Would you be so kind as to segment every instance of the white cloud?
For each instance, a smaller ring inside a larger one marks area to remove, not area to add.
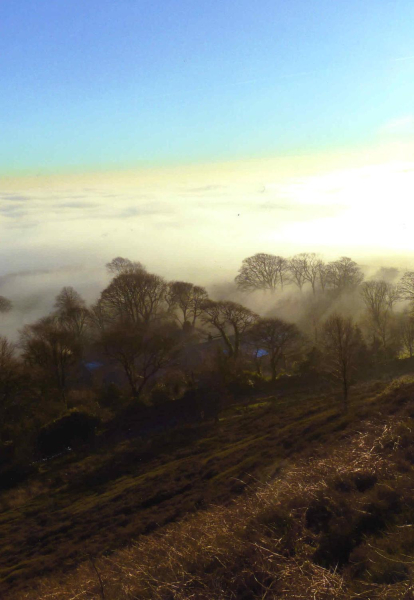
[[[170,278],[184,278],[202,284],[218,276],[233,278],[243,258],[259,251],[288,255],[302,251],[320,251],[330,255],[379,253],[414,252],[408,224],[414,222],[414,160],[395,160],[395,153],[380,159],[372,153],[360,153],[355,159],[322,157],[317,165],[313,158],[253,161],[245,163],[155,172],[151,174],[139,173],[109,177],[84,177],[78,183],[74,180],[35,182],[31,185],[15,182],[0,191],[0,214],[1,264],[0,273],[38,268],[54,269],[65,265],[82,264],[91,268],[100,268],[114,256],[121,255],[143,262],[150,269]]]

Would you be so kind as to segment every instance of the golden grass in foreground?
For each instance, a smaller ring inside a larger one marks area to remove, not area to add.
[[[196,600],[311,599],[320,600],[354,598],[400,600],[414,598],[412,579],[414,571],[414,493],[414,454],[413,450],[414,430],[410,409],[405,415],[363,425],[364,430],[330,449],[329,455],[315,456],[288,469],[281,478],[261,487],[227,507],[212,507],[168,528],[162,532],[142,539],[140,543],[96,561],[86,560],[71,575],[43,579],[37,589],[13,595],[16,600],[80,600],[89,599],[122,600]]]

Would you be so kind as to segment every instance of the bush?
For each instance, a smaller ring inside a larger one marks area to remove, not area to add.
[[[230,391],[236,394],[241,394],[248,393],[254,390],[261,389],[264,383],[264,379],[261,375],[254,371],[242,370],[243,371],[236,372],[231,380],[228,385]]]
[[[113,411],[117,411],[125,407],[128,402],[126,396],[122,392],[120,388],[114,383],[110,383],[104,386],[98,393],[98,404],[102,407]]]
[[[63,452],[69,447],[75,447],[92,441],[94,437],[96,429],[100,422],[98,418],[88,413],[77,410],[73,410],[63,416],[45,425],[40,431],[37,440],[37,446],[41,455],[45,457],[49,457]]]
[[[78,411],[85,412],[92,414],[97,414],[100,408],[98,400],[96,391],[89,389],[80,389],[76,390],[72,390],[68,393],[67,404],[69,409],[77,409]]]
[[[174,399],[172,394],[165,384],[161,383],[155,385],[151,391],[150,398],[151,404],[154,406],[158,406],[170,401]]]
[[[166,402],[178,399],[189,389],[193,387],[192,383],[186,373],[179,369],[171,369],[166,373],[157,379],[157,383],[153,387],[149,395],[150,400],[153,405],[162,404]]]

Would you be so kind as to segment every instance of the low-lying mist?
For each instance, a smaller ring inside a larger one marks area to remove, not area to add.
[[[26,324],[31,323],[48,314],[52,310],[56,296],[62,288],[69,285],[75,288],[89,304],[96,300],[109,277],[104,268],[84,268],[79,266],[63,267],[59,269],[50,269],[15,272],[9,273],[0,277],[0,294],[11,300],[13,307],[10,312],[0,315],[0,333],[14,341],[18,338],[18,330]]]
[[[313,319],[322,320],[335,312],[358,319],[363,315],[364,304],[359,293],[343,293],[337,298],[319,294],[313,295],[310,285],[305,285],[301,291],[291,283],[274,292],[257,290],[253,292],[244,292],[238,289],[234,279],[211,275],[211,270],[206,266],[201,269],[195,282],[190,275],[196,275],[191,268],[188,274],[183,267],[173,272],[176,277],[170,277],[168,272],[157,272],[167,280],[178,279],[203,285],[213,300],[230,300],[246,306],[261,316],[268,317],[276,317],[299,324],[304,331],[311,330]],[[11,311],[0,315],[0,335],[6,336],[13,341],[17,341],[20,329],[26,324],[34,322],[52,311],[56,296],[63,287],[71,286],[82,296],[88,306],[93,304],[99,297],[101,291],[110,282],[111,274],[102,266],[83,266],[79,265],[11,272],[0,276],[0,295],[11,300],[13,307]],[[381,267],[379,259],[361,265],[365,280],[380,279],[395,284],[403,274],[403,269],[398,267]]]

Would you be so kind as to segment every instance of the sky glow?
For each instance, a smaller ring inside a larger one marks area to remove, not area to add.
[[[128,0],[48,1],[5,0],[0,6],[0,275],[12,271],[79,265],[95,268],[119,254],[138,260],[168,278],[186,278],[202,284],[205,277],[233,278],[243,258],[260,251],[289,255],[302,251],[319,251],[329,259],[344,254],[367,260],[375,256],[386,262],[398,256],[411,263],[414,247],[409,228],[414,216],[414,45],[412,31],[414,4],[408,0],[394,2],[320,1],[205,2]]]

